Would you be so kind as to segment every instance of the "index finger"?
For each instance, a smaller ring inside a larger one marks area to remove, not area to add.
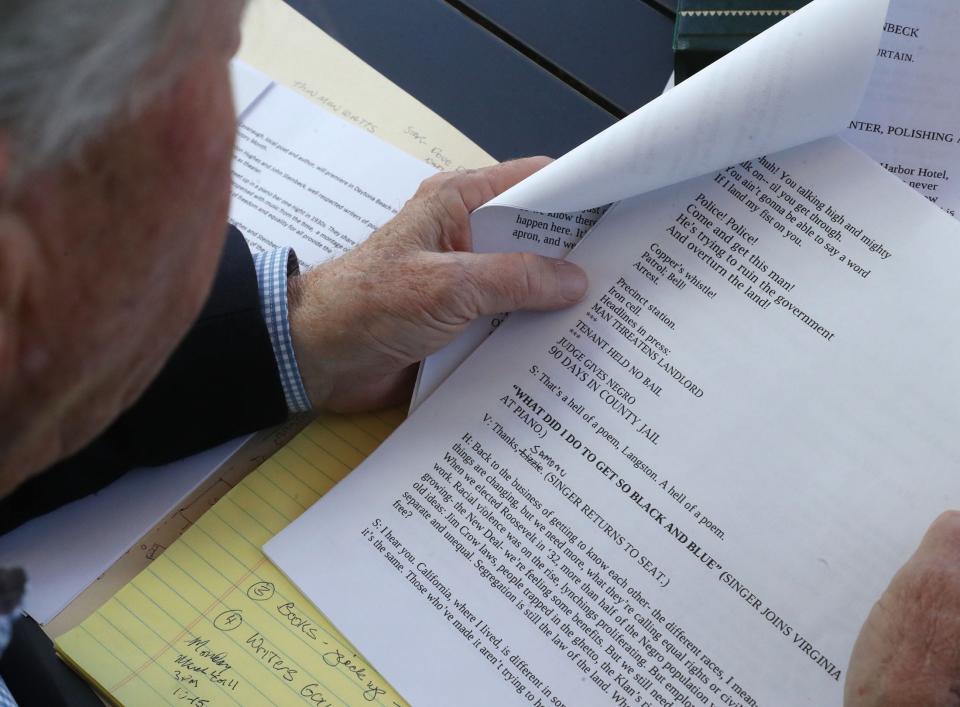
[[[541,169],[552,162],[552,158],[544,156],[537,156],[507,161],[500,164],[463,173],[456,181],[463,202],[470,213],[480,206]]]

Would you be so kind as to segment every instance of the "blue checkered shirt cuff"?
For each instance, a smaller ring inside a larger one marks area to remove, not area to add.
[[[288,316],[287,279],[298,272],[298,262],[291,248],[280,248],[272,251],[256,253],[253,258],[257,274],[261,308],[279,369],[282,386],[288,408],[291,413],[303,412],[312,408],[302,380],[293,345]]]
[[[17,707],[17,704],[2,678],[0,678],[0,707]]]
[[[12,633],[12,624],[19,615],[19,606],[9,613],[0,614],[0,655],[2,655],[10,640]],[[0,677],[0,707],[17,707],[16,701],[7,687],[2,677]]]

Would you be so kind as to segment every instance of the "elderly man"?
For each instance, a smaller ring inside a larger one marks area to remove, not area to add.
[[[474,317],[505,310],[559,308],[580,300],[586,288],[585,275],[572,264],[523,254],[481,255],[471,253],[468,213],[546,163],[536,157],[462,175],[441,175],[426,181],[397,217],[350,254],[299,276],[286,253],[251,256],[240,234],[226,226],[234,127],[227,63],[237,47],[242,0],[5,0],[0,6],[0,421],[0,528],[5,529],[107,483],[131,466],[165,461],[281,420],[290,410],[304,407],[359,411],[398,401],[407,393],[412,364],[449,341]],[[847,687],[848,705],[960,704],[960,519],[948,514],[940,519],[873,611],[856,647]],[[15,572],[0,576],[0,609],[9,616],[19,588]]]

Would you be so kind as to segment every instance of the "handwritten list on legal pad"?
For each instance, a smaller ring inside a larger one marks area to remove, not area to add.
[[[261,704],[334,706],[371,705],[401,707],[407,704],[261,552],[260,547],[313,503],[373,451],[403,419],[399,411],[374,415],[320,418],[234,488],[155,561],[83,623],[55,641],[60,654],[112,699],[122,704],[255,705]]]

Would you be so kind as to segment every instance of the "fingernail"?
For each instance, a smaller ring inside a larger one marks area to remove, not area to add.
[[[580,267],[564,261],[560,261],[556,264],[560,293],[563,298],[572,303],[580,301],[583,297],[587,289],[588,283],[586,275]]]

